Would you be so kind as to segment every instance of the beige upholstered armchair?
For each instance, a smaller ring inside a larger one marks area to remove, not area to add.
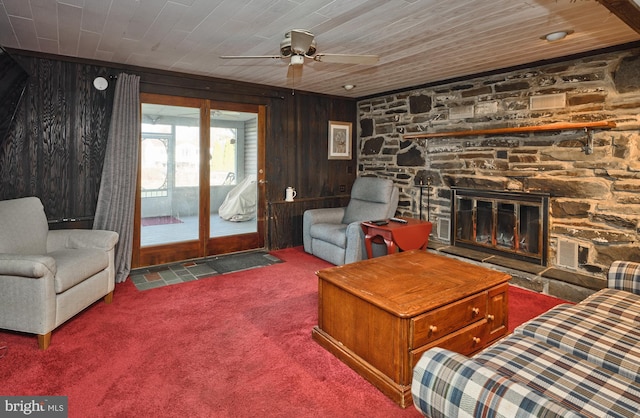
[[[43,206],[36,196],[11,200],[0,201],[0,328],[28,333],[37,334],[39,347],[44,350],[50,345],[51,331],[102,297],[107,303],[111,302],[115,285],[114,248],[118,240],[118,233],[110,231],[82,230],[49,230]]]

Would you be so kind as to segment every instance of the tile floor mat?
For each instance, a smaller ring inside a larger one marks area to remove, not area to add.
[[[135,269],[131,271],[129,276],[138,290],[144,290],[206,278],[222,274],[266,266],[281,262],[283,261],[265,251],[252,251],[191,260],[163,265]]]

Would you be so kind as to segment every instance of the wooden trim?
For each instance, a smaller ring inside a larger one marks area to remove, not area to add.
[[[274,200],[269,202],[269,205],[278,205],[282,204],[286,205],[290,205],[293,203],[300,203],[313,202],[329,200],[340,199],[342,198],[349,199],[351,195],[345,194],[346,195],[341,195],[323,196],[319,197],[299,198],[294,199],[292,202],[284,200]]]
[[[258,192],[257,223],[258,233],[259,247],[265,247],[265,242],[267,242],[267,194],[266,185],[267,181],[266,176],[266,149],[267,127],[267,106],[263,105],[259,105],[257,110],[258,116],[258,165],[257,169],[258,177],[258,186],[257,188]]]
[[[211,137],[210,139],[211,129],[211,109],[209,100],[201,100],[200,115],[200,144],[199,179],[199,240],[200,244],[199,253],[203,255],[207,254],[207,246],[210,236],[210,203],[211,199],[210,194],[211,187],[210,180]]]
[[[440,137],[451,137],[472,136],[491,135],[517,133],[551,131],[567,130],[590,129],[608,129],[616,127],[616,123],[609,121],[601,121],[597,122],[572,123],[566,122],[556,123],[545,125],[515,127],[501,128],[474,130],[458,131],[451,131],[427,133],[420,133],[406,134],[402,137],[406,139],[433,138]]]
[[[630,27],[637,32],[640,33],[640,11],[637,6],[635,6],[631,0],[596,0]]]

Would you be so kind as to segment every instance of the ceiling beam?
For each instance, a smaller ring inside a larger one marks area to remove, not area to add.
[[[635,31],[640,33],[640,1],[636,0],[596,0],[604,6]]]

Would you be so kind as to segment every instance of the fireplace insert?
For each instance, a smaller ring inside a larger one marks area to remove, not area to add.
[[[547,261],[549,198],[548,194],[505,191],[489,191],[459,188],[453,187],[451,234],[454,246],[469,248],[546,266]]]

